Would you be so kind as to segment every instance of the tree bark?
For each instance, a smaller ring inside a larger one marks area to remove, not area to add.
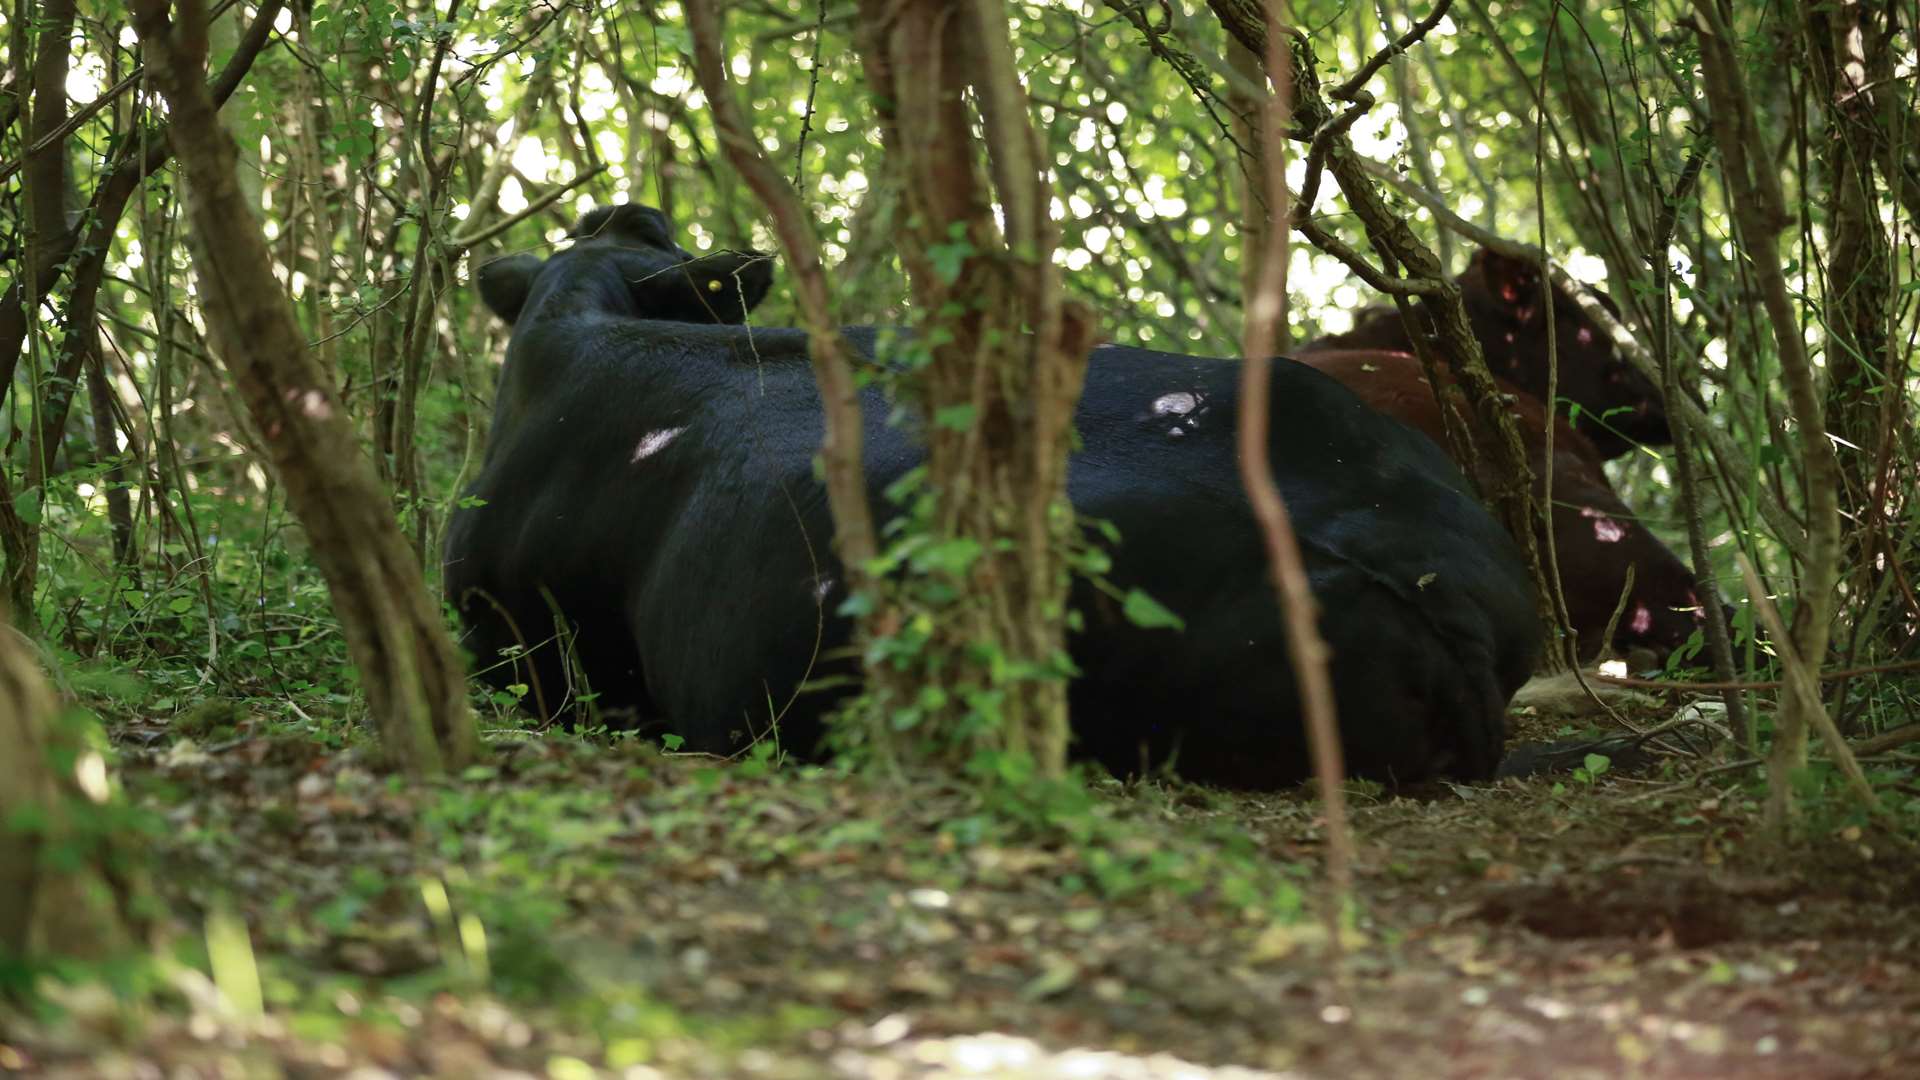
[[[1730,31],[1712,0],[1695,0],[1705,90],[1712,107],[1712,131],[1724,163],[1740,245],[1751,266],[1772,329],[1800,449],[1807,518],[1807,547],[1797,590],[1791,633],[1793,650],[1806,665],[1814,686],[1827,651],[1839,564],[1840,520],[1838,510],[1839,467],[1825,428],[1822,404],[1776,241],[1789,221],[1779,178],[1758,125],[1736,56]],[[1768,823],[1776,830],[1784,829],[1794,812],[1791,775],[1805,764],[1809,729],[1825,721],[1818,692],[1786,693],[1783,699],[1769,759]]]
[[[277,288],[270,256],[236,180],[236,147],[219,121],[201,75],[207,46],[204,0],[180,0],[177,21],[170,19],[167,0],[136,0],[134,21],[149,54],[149,69],[173,111],[173,144],[184,167],[193,259],[211,332],[311,544],[390,763],[419,774],[463,766],[477,755],[477,735],[468,706],[463,667],[393,512],[329,379],[306,346],[288,297]]]
[[[30,355],[36,343],[23,339],[40,314],[41,301],[51,290],[57,263],[47,254],[66,233],[65,209],[69,175],[64,129],[68,103],[66,88],[75,10],[74,0],[47,0],[38,10],[30,71],[31,107],[27,114],[27,145],[48,144],[38,154],[28,156],[22,170],[22,200],[27,221],[21,272],[15,283],[26,285],[19,314],[24,346]],[[5,523],[22,527],[21,534],[8,540],[7,590],[11,603],[30,621],[33,615],[33,593],[37,574],[39,522],[23,519],[9,503]],[[39,365],[30,360],[29,379],[34,392],[33,413],[34,430],[24,484],[18,493],[36,504],[44,503],[42,485],[58,443],[43,445],[41,414],[48,395],[61,393],[62,379],[43,380]],[[70,386],[78,371],[77,336],[69,334],[54,366]],[[26,42],[25,28],[15,28],[14,48]],[[68,355],[73,354],[74,370],[68,370]],[[13,360],[6,363],[9,384]],[[44,342],[50,335],[40,334],[36,340]]]
[[[921,317],[919,342],[931,355],[914,388],[928,418],[928,484],[938,500],[931,528],[937,543],[970,541],[978,546],[955,598],[934,617],[922,680],[946,693],[938,720],[947,732],[980,731],[954,741],[958,753],[991,747],[1030,754],[1045,775],[1061,772],[1066,744],[1066,598],[1075,525],[1064,494],[1071,423],[1095,330],[1089,312],[1064,298],[1052,254],[1058,234],[1050,218],[1046,163],[1031,128],[1000,0],[949,3],[942,0],[861,0],[860,47],[893,168],[903,177],[908,223],[900,243]],[[992,189],[979,172],[982,143],[974,138],[963,96],[971,86],[978,105]],[[988,698],[997,699],[998,725],[960,724]],[[1005,235],[997,228],[991,204],[997,200],[1004,213]]]
[[[1861,568],[1856,590],[1864,605],[1855,615],[1869,626],[1877,613],[1868,612],[1880,573],[1871,568],[1876,556],[1891,561],[1901,557],[1900,503],[1907,489],[1899,462],[1907,425],[1908,350],[1894,347],[1892,242],[1881,220],[1883,193],[1897,188],[1897,178],[1876,174],[1890,159],[1895,126],[1892,30],[1874,8],[1857,0],[1805,5],[1804,46],[1811,90],[1824,104],[1825,122],[1818,146],[1827,234],[1824,299],[1826,393],[1825,406],[1828,429],[1841,446],[1836,455],[1847,517],[1855,523],[1844,540],[1841,565]]]
[[[138,886],[116,857],[111,838],[88,834],[76,824],[88,816],[71,812],[76,802],[104,802],[109,792],[102,755],[57,719],[57,704],[21,635],[0,616],[0,961],[55,957],[104,958],[131,944],[128,898]]]

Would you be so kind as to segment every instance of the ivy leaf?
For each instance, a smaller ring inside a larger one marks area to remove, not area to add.
[[[945,284],[952,284],[957,281],[965,260],[976,252],[971,244],[963,240],[953,243],[932,245],[928,247],[927,253],[937,275]]]

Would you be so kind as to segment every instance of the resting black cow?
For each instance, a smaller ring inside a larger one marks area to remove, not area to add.
[[[484,666],[506,647],[552,639],[555,608],[576,626],[575,653],[602,705],[675,730],[691,749],[730,753],[780,715],[782,746],[806,753],[833,697],[795,691],[848,636],[824,493],[811,468],[822,425],[803,333],[732,326],[767,290],[771,270],[762,257],[728,254],[692,260],[672,242],[657,211],[628,207],[590,213],[575,230],[581,241],[545,262],[524,256],[488,264],[478,275],[488,305],[515,325],[486,463],[470,493],[485,503],[456,512],[449,531],[445,580],[467,626],[466,643]],[[1087,624],[1072,646],[1082,673],[1071,690],[1078,751],[1123,771],[1177,754],[1177,769],[1194,780],[1263,788],[1299,780],[1309,769],[1264,553],[1235,469],[1236,365],[1111,346],[1095,351],[1076,422],[1085,446],[1070,464],[1069,494],[1080,513],[1118,525],[1111,582],[1145,590],[1186,618],[1185,632],[1136,628],[1090,587],[1074,592]],[[1510,541],[1467,492],[1463,478],[1428,439],[1370,409],[1332,380],[1300,364],[1275,362],[1271,457],[1299,531],[1334,663],[1345,745],[1355,773],[1399,780],[1490,774],[1501,752],[1505,701],[1529,672],[1539,647],[1530,589]],[[877,493],[923,459],[911,437],[885,422],[889,404],[872,388],[864,393],[867,478],[877,512],[886,509]],[[552,643],[531,651],[542,707],[556,709],[567,681]],[[871,357],[875,331],[848,334]],[[498,664],[490,677],[504,684],[521,676]]]
[[[1626,454],[1637,443],[1659,445],[1673,441],[1659,389],[1630,366],[1608,337],[1564,290],[1555,287],[1553,306],[1558,373],[1557,397],[1580,408],[1555,410],[1571,419],[1605,459]],[[1548,378],[1547,321],[1542,311],[1538,270],[1531,264],[1482,248],[1457,279],[1471,327],[1494,374],[1544,402]],[[1357,313],[1353,330],[1321,337],[1299,348],[1300,354],[1332,349],[1384,349],[1411,352],[1414,347],[1395,308],[1370,307]],[[1605,293],[1594,290],[1604,306],[1617,317],[1620,309]],[[1415,301],[1416,318],[1430,329],[1423,301]]]

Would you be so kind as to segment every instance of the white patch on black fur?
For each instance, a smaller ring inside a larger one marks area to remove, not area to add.
[[[636,464],[664,449],[686,429],[683,427],[673,427],[649,432],[640,439],[630,461]]]

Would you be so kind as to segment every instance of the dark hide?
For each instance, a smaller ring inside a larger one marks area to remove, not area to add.
[[[1638,444],[1663,445],[1673,440],[1660,391],[1619,355],[1608,335],[1592,322],[1574,299],[1558,288],[1554,290],[1555,347],[1558,357],[1560,410],[1606,460],[1621,456]],[[1493,374],[1544,402],[1548,383],[1547,319],[1542,307],[1538,271],[1532,264],[1481,249],[1457,280],[1471,327]],[[1345,333],[1328,335],[1302,346],[1294,355],[1330,349],[1384,349],[1411,352],[1414,346],[1398,313],[1392,306],[1366,308],[1356,314],[1355,328]],[[1432,325],[1423,301],[1414,302],[1416,320],[1430,334]],[[1619,308],[1607,294],[1593,290],[1606,308],[1618,318]]]
[[[696,305],[678,287],[646,292],[635,282],[702,280],[675,245],[626,236],[623,247],[589,239],[537,266],[511,260],[481,270],[483,296],[515,324],[487,463],[470,492],[485,504],[457,511],[449,527],[445,580],[467,627],[465,643],[496,685],[538,678],[541,706],[558,712],[567,685],[547,596],[576,628],[572,644],[602,707],[678,733],[692,750],[733,753],[780,715],[783,747],[808,753],[837,694],[795,691],[799,682],[851,670],[828,659],[850,638],[824,492],[812,469],[823,426],[803,333],[714,324],[712,315],[751,309],[754,288],[701,290]],[[1087,625],[1071,644],[1082,673],[1071,690],[1077,751],[1125,772],[1172,757],[1192,779],[1259,788],[1294,782],[1310,770],[1264,551],[1238,479],[1234,448],[1238,365],[1135,349],[1096,350],[1076,420],[1085,447],[1070,464],[1069,492],[1077,510],[1120,529],[1110,581],[1147,591],[1186,619],[1185,632],[1135,628],[1108,598],[1083,584],[1073,594]],[[1539,647],[1530,591],[1513,546],[1431,441],[1368,408],[1326,375],[1284,359],[1274,366],[1272,460],[1298,529],[1329,642],[1349,764],[1357,774],[1404,780],[1491,775],[1504,741],[1504,703],[1530,671]],[[891,512],[877,493],[924,458],[911,436],[884,422],[891,406],[871,388],[862,393],[867,477],[877,515]],[[534,648],[530,663],[498,664],[498,651],[521,642]],[[876,332],[848,331],[857,349],[872,357]]]

